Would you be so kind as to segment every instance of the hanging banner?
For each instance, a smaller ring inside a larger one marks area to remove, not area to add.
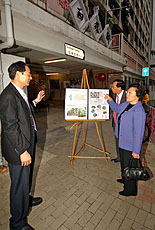
[[[73,0],[69,5],[69,9],[73,19],[78,29],[82,32],[84,32],[88,26],[89,24],[89,20],[87,12],[82,0]]]
[[[90,25],[91,31],[93,36],[96,41],[100,41],[99,40],[101,37],[103,32],[102,28],[98,14],[99,13],[97,13],[93,15],[90,20]]]
[[[109,24],[107,24],[104,29],[103,32],[103,39],[106,47],[109,48],[112,42],[112,37],[111,30]]]

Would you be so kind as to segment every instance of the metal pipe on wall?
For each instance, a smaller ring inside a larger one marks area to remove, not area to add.
[[[2,68],[1,51],[2,49],[9,48],[13,46],[14,44],[13,27],[12,21],[11,8],[11,0],[4,0],[5,11],[6,25],[7,38],[6,41],[0,44],[0,93],[1,93],[4,87],[3,82],[3,74],[4,76]]]

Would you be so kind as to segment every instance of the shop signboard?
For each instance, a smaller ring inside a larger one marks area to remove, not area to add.
[[[84,60],[85,58],[85,54],[84,50],[81,49],[65,43],[65,53],[66,55],[74,57],[80,59]]]

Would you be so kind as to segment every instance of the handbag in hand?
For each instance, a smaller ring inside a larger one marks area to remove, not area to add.
[[[134,158],[132,157],[129,163],[129,166],[125,168],[124,169],[122,175],[122,177],[126,179],[127,180],[143,180],[145,181],[149,179],[150,177],[150,176],[146,168],[142,166],[142,163],[140,159],[138,159],[140,167],[132,167],[132,163]]]

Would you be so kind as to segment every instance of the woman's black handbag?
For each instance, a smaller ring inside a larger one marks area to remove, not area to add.
[[[122,177],[126,179],[127,180],[143,180],[145,181],[149,179],[150,177],[149,172],[148,174],[147,168],[143,167],[142,164],[141,160],[139,159],[138,158],[140,167],[135,167],[137,168],[132,167],[131,168],[132,164],[134,158],[132,157],[129,163],[129,166],[125,168],[124,169],[122,175]]]

